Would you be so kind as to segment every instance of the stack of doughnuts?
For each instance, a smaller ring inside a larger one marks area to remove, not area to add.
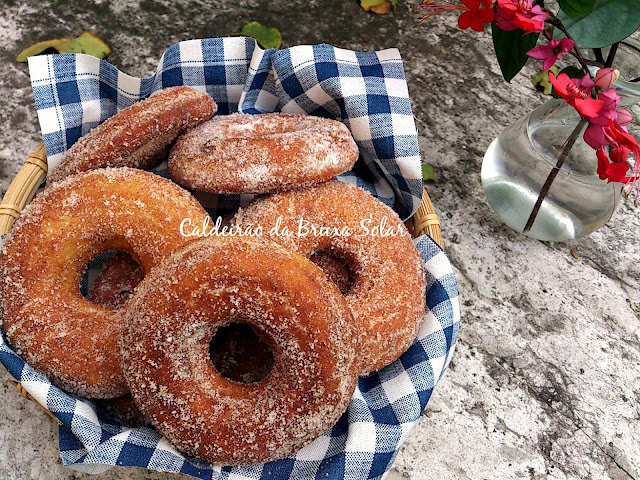
[[[335,120],[283,113],[215,116],[217,106],[210,96],[189,87],[171,87],[120,112],[81,138],[52,171],[46,188],[19,217],[0,250],[0,307],[7,339],[19,355],[66,392],[92,399],[127,424],[153,423],[180,451],[212,462],[241,465],[285,458],[329,429],[345,411],[360,376],[383,367],[398,358],[414,341],[425,312],[425,279],[423,262],[398,214],[361,188],[334,179],[354,166],[359,150],[345,125]],[[190,190],[222,194],[263,194],[232,218],[229,227],[252,235],[210,235],[200,238],[184,235],[183,224],[206,225],[208,214],[189,192],[170,180],[145,171],[166,157],[171,179]],[[85,297],[79,288],[86,266],[99,253],[117,251],[105,264]]]

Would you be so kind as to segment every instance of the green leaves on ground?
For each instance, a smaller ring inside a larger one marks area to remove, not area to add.
[[[282,41],[282,36],[278,29],[271,27],[267,27],[255,21],[253,21],[245,25],[241,30],[240,35],[247,36],[253,38],[265,49],[275,48],[276,49],[280,48]]]
[[[360,0],[360,6],[366,11],[371,11],[377,14],[381,15],[387,13],[392,7],[394,10],[397,5],[398,0]]]
[[[17,56],[16,61],[21,62],[26,62],[28,57],[38,55],[53,49],[58,53],[85,53],[103,59],[111,53],[109,46],[98,36],[88,31],[86,31],[74,39],[61,38],[49,40],[37,43],[26,48]]]
[[[544,69],[532,76],[532,84],[537,90],[541,91],[546,95],[552,95],[553,90],[553,86],[549,79],[549,72],[553,72],[556,77],[559,73],[559,68],[554,65],[546,70]]]
[[[520,29],[509,31],[502,30],[493,22],[491,28],[494,47],[499,65],[504,79],[508,82],[519,72],[526,63],[529,57],[525,53],[536,46],[538,33],[533,33],[525,34],[526,32]]]
[[[435,173],[434,168],[432,165],[426,164],[422,164],[422,177],[423,181],[435,181]]]
[[[560,8],[567,16],[572,17],[582,15],[589,13],[595,4],[595,0],[557,0]]]
[[[577,16],[570,16],[568,12],[560,11],[557,16],[565,26],[579,48],[602,48],[622,40],[637,30],[640,25],[640,0],[596,0],[594,6],[588,13]],[[556,35],[559,39],[564,35],[556,28]]]

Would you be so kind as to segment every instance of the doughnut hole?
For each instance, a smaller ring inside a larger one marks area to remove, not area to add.
[[[89,262],[84,272],[80,288],[84,297],[101,306],[114,309],[120,309],[129,299],[137,285],[142,281],[144,274],[142,268],[130,254],[124,251],[111,249],[97,256]],[[96,271],[102,265],[101,269],[96,276]]]
[[[268,376],[274,365],[274,354],[269,337],[257,327],[244,322],[233,322],[218,329],[209,344],[209,353],[211,361],[216,371],[228,380],[238,383],[248,384],[259,382]]]
[[[324,271],[331,281],[333,281],[343,295],[349,294],[355,282],[355,276],[353,270],[353,263],[345,257],[330,249],[321,249],[314,252],[309,258],[314,263]]]

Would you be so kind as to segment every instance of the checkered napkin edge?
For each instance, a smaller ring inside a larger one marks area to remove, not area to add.
[[[133,429],[122,427],[89,401],[71,396],[60,390],[22,361],[3,340],[0,346],[0,360],[34,397],[60,419],[60,451],[64,464],[83,472],[98,473],[116,465],[142,467],[162,471],[179,472],[206,479],[343,479],[356,480],[381,478],[391,466],[399,448],[418,419],[452,355],[459,330],[459,309],[455,279],[446,255],[428,236],[415,240],[427,270],[427,312],[418,339],[400,359],[381,370],[359,379],[358,386],[346,413],[332,429],[288,459],[247,467],[224,467],[185,457],[178,452],[152,428],[145,427]],[[348,70],[358,67],[362,72],[380,72],[380,65],[390,62],[383,70],[404,81],[401,61],[396,50],[364,53],[344,51],[327,45],[296,47],[278,52],[258,49],[252,39],[235,38],[191,41],[174,45],[165,52],[155,75],[146,79],[134,79],[123,74],[107,63],[82,55],[66,55],[32,58],[30,65],[36,102],[45,137],[73,142],[73,128],[52,128],[50,123],[54,117],[60,126],[70,126],[80,107],[83,121],[75,127],[77,137],[104,119],[96,111],[105,109],[112,114],[155,90],[180,83],[193,84],[193,79],[204,76],[209,83],[204,88],[218,101],[221,115],[239,110],[253,113],[277,110],[294,111],[304,104],[307,112],[344,119],[357,139],[358,118],[367,117],[367,122],[390,121],[397,117],[371,112],[385,109],[369,106],[369,94],[350,95],[351,103],[335,92],[337,99],[320,104],[318,93],[311,93],[323,75],[313,59],[347,59]],[[405,206],[397,198],[412,198],[412,193],[398,195],[393,186],[393,175],[379,158],[365,155],[365,168],[340,178],[365,188],[400,212]],[[414,145],[416,155],[404,158],[409,166],[397,167],[402,180],[395,185],[406,185],[405,172],[420,169],[415,130],[407,95],[402,102],[392,103],[407,108],[413,125],[396,139],[392,132],[399,132],[388,122],[383,128],[390,129],[395,153],[395,145]],[[306,88],[299,96],[281,87],[291,70],[273,64],[298,65],[296,80]],[[57,97],[55,107],[43,102],[42,89]],[[334,77],[334,88],[351,88]],[[364,80],[364,85],[383,87],[378,81]],[[367,151],[367,145],[378,148],[373,140],[358,145]],[[44,68],[54,74],[46,86]],[[337,111],[351,112],[352,117],[337,116]],[[54,141],[47,144],[48,153],[56,150]],[[244,70],[238,66],[245,68],[244,83],[236,76]],[[413,131],[413,139],[402,138],[408,131]],[[377,96],[385,96],[383,90],[373,90]],[[222,73],[228,84],[219,85]],[[211,212],[218,206],[215,202],[207,208]],[[382,82],[386,88],[398,84]],[[322,82],[322,90],[330,89]],[[309,79],[315,75],[315,85]]]
[[[422,179],[417,135],[401,58],[397,48],[374,52],[356,52],[325,45],[298,46],[281,50],[261,50],[253,39],[241,37],[184,41],[172,46],[164,52],[156,72],[149,78],[137,78],[126,75],[107,62],[85,55],[56,55],[29,57],[29,65],[35,103],[51,169],[57,164],[66,150],[81,136],[116,112],[161,89],[177,85],[188,85],[210,94],[218,104],[218,115],[236,112],[257,113],[280,111],[291,113],[304,113],[341,120],[349,127],[361,152],[360,170],[375,187],[377,195],[391,204],[404,220],[416,211],[422,199]],[[238,204],[228,206],[230,211],[238,208]]]

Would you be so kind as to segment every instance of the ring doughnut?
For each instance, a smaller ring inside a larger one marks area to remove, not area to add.
[[[80,138],[66,153],[59,164],[49,174],[47,179],[49,183],[53,183],[73,174],[104,167],[117,167],[126,166],[134,168],[146,169],[151,167],[165,156],[177,136],[187,128],[198,124],[214,115],[218,107],[209,95],[198,91],[191,87],[179,86],[165,89],[146,99],[129,106],[105,121]]]
[[[170,176],[180,184],[194,190],[226,194],[275,192],[309,186],[324,182],[350,169],[358,158],[359,150],[347,127],[339,121],[312,116],[277,113],[257,114],[259,115],[237,114],[215,117],[193,129],[180,137],[170,152],[168,166]]]
[[[349,310],[340,292],[311,261],[277,244],[261,238],[209,238],[188,243],[147,275],[123,310],[125,319],[119,340],[122,365],[134,399],[144,414],[177,448],[191,455],[218,463],[241,465],[273,460],[287,456],[331,427],[345,410],[356,386],[358,364],[354,356],[358,338]],[[210,341],[217,329],[231,322],[242,322],[256,327],[270,340],[274,358],[273,368],[265,378],[255,383],[237,383],[224,378],[212,365],[209,354]]]
[[[425,276],[423,262],[404,225],[395,212],[361,188],[336,180],[312,188],[269,195],[258,199],[237,214],[232,223],[244,228],[248,225],[261,226],[264,233],[271,235],[271,239],[308,257],[318,253],[342,260],[351,271],[352,285],[345,297],[363,336],[360,352],[363,362],[363,373],[379,369],[399,357],[411,344],[415,338],[425,313]],[[327,227],[345,235],[333,234],[316,235],[311,231],[313,227]],[[374,229],[385,223],[392,229],[387,237]],[[280,217],[281,223],[278,231],[273,231]],[[292,235],[284,235],[285,226]],[[346,235],[345,226],[352,235]]]
[[[112,248],[129,252],[146,272],[170,252],[188,241],[180,232],[180,225],[185,216],[203,222],[207,213],[190,194],[170,181],[148,172],[127,168],[96,170],[71,177],[47,189],[27,207],[10,232],[0,251],[0,305],[6,337],[21,357],[56,384],[71,393],[91,398],[111,398],[127,393],[127,388],[119,364],[116,345],[121,311],[100,306],[82,296],[79,287],[85,266],[97,255]]]

